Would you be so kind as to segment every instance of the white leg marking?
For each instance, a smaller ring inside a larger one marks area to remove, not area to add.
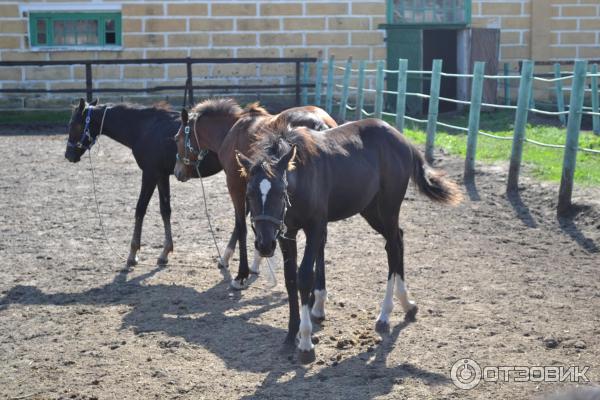
[[[394,306],[393,301],[393,295],[394,285],[396,274],[392,274],[387,283],[385,296],[382,305],[381,311],[378,318],[378,321],[385,322],[389,322],[389,316],[392,311]]]
[[[260,183],[259,187],[261,192],[262,201],[263,207],[263,211],[266,201],[267,195],[271,188],[271,184],[267,179],[263,179]]]
[[[325,316],[324,306],[327,299],[327,292],[324,288],[323,290],[314,290],[314,294],[315,300],[311,312],[314,317],[319,318],[324,318]]]
[[[231,258],[235,250],[229,247],[226,247],[223,252],[221,259],[221,264],[224,266],[228,266],[230,258]]]
[[[310,311],[308,305],[302,305],[301,310],[300,320],[299,335],[299,342],[298,346],[299,350],[304,351],[311,351],[314,347],[311,340],[312,326],[310,318]]]
[[[416,306],[415,302],[408,299],[408,295],[406,287],[404,282],[399,275],[396,274],[396,296],[400,302],[405,313],[411,310]]]
[[[252,265],[250,266],[250,270],[252,273],[259,274],[260,265],[262,260],[262,258],[259,253],[258,250],[254,249],[254,257]]]

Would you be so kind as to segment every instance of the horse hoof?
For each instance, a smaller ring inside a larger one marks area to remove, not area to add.
[[[418,311],[418,307],[415,305],[412,309],[405,313],[405,321],[409,322],[413,322],[416,321],[416,315]]]
[[[321,325],[325,319],[325,316],[319,317],[320,316],[316,316],[311,313],[310,315],[311,321],[311,322],[316,324]]]
[[[137,259],[134,259],[128,258],[126,264],[127,267],[131,267],[137,265],[138,262]]]
[[[284,354],[286,355],[293,354],[295,350],[296,347],[295,343],[295,339],[292,337],[290,340],[287,336],[286,339],[283,343],[280,350],[280,354]]]
[[[381,334],[385,334],[389,333],[390,329],[390,326],[388,322],[386,321],[384,321],[378,320],[376,323],[375,329],[377,333]]]
[[[157,265],[160,266],[164,266],[168,264],[168,258],[159,257],[157,260]]]
[[[239,280],[235,279],[232,279],[230,283],[230,287],[235,290],[243,290],[247,288],[247,286],[244,281]]]
[[[314,349],[310,349],[312,350],[306,351],[299,350],[298,353],[298,359],[300,363],[305,364],[309,364],[315,361],[316,357]]]

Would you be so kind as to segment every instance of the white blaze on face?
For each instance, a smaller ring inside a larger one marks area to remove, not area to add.
[[[271,184],[267,179],[263,179],[260,183],[259,187],[261,192],[262,201],[263,207],[263,211],[266,201],[267,195],[271,188]]]

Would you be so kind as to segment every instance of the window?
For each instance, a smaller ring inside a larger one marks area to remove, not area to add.
[[[387,23],[404,25],[406,24],[415,25],[466,25],[470,24],[471,16],[471,0],[388,0],[388,8]]]
[[[82,47],[106,47],[121,46],[121,12],[115,12],[30,12],[29,20],[30,26],[30,42],[32,47],[71,47],[75,48]]]

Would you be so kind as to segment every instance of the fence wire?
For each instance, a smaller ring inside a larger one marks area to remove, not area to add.
[[[545,78],[537,76],[532,77],[534,81],[549,83],[553,83],[573,79],[575,75],[570,72],[569,75],[553,78]],[[561,116],[568,115],[570,111],[546,111],[533,107],[529,107],[527,111],[538,114],[549,116]],[[564,149],[565,145],[543,143],[529,138],[524,138],[525,142],[542,147],[560,149]],[[510,80],[522,79],[520,75],[483,75],[483,79]],[[487,103],[481,103],[482,107],[513,110],[517,110],[518,106]],[[503,141],[513,140],[512,137],[495,135],[490,133],[479,130],[477,134],[487,137]],[[446,97],[438,96],[438,100],[464,105],[472,106],[472,101],[460,100]],[[464,132],[469,132],[468,128],[454,125],[438,121],[434,121],[436,125]],[[398,95],[398,91],[380,90],[362,87],[363,92],[393,95]],[[441,72],[440,76],[444,77],[467,78],[474,78],[474,74],[465,74],[447,73]],[[404,92],[404,96],[410,96],[425,99],[430,99],[431,95],[415,92]],[[404,115],[405,120],[417,123],[427,124],[428,120],[420,119],[410,116]],[[416,70],[407,70],[406,74],[412,74],[431,75],[434,71]],[[600,150],[579,147],[578,150],[584,152],[592,154],[600,154]],[[375,116],[376,112],[369,112],[361,107],[361,115],[369,117]],[[399,70],[382,69],[384,74],[399,74]],[[600,112],[585,111],[581,114],[593,116],[600,116]],[[392,117],[397,117],[397,114],[381,110],[381,115]],[[356,111],[357,107],[346,104],[345,108],[351,111]],[[335,70],[346,71],[346,66],[334,66]],[[356,86],[349,85],[345,87],[349,90],[361,90]],[[362,72],[378,72],[378,69],[363,69]],[[600,74],[587,74],[586,77],[600,77]],[[335,87],[343,89],[345,85],[334,84]],[[350,72],[359,72],[362,70],[350,68]],[[593,109],[590,107],[582,107],[585,109]],[[565,105],[566,109],[570,106]]]

